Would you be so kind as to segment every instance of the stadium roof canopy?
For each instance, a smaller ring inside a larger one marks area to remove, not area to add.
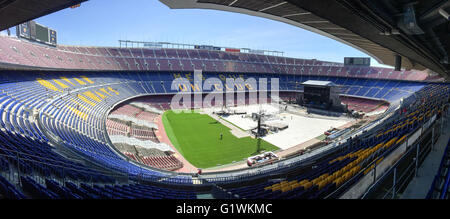
[[[0,0],[0,31],[37,18],[72,6],[88,0]]]
[[[159,0],[173,9],[192,8],[213,9],[247,14],[275,20],[294,25],[331,38],[348,45],[368,54],[381,63],[393,66],[395,65],[395,56],[399,54],[402,58],[402,67],[408,70],[413,69],[421,70],[430,69],[449,79],[450,69],[448,54],[450,50],[450,24],[447,17],[450,12],[450,0],[418,0],[414,1],[408,0],[319,0]]]

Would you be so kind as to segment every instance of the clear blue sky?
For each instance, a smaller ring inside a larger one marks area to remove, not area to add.
[[[212,10],[196,9],[170,9],[157,0],[89,0],[76,9],[67,9],[36,19],[38,23],[54,29],[58,32],[58,43],[68,45],[103,46],[118,46],[118,39],[142,41],[161,41],[246,48],[274,50],[285,52],[285,56],[300,58],[314,58],[328,61],[343,62],[343,56],[359,57],[367,55],[344,44],[320,35],[277,21],[235,13]],[[380,66],[376,61],[372,59],[372,66]]]

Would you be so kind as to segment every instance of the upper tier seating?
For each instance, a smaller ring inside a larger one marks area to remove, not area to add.
[[[6,195],[3,197],[10,199],[39,198],[37,199],[164,199],[196,199],[197,197],[195,192],[185,190],[162,188],[149,185],[136,184],[114,185],[87,184],[82,182],[78,185],[68,181],[61,183],[49,178],[45,178],[43,183],[41,184],[31,177],[21,177],[21,189],[28,194],[24,195],[14,187],[8,187],[11,189],[9,193],[2,193],[2,188],[3,182],[9,183],[3,180],[0,175],[0,195]]]
[[[198,68],[208,72],[268,73],[301,74],[328,76],[356,77],[363,78],[405,80],[419,81],[428,80],[441,80],[438,76],[428,76],[427,72],[415,71],[396,71],[392,69],[368,67],[334,67],[339,63],[328,63],[316,60],[308,60],[241,53],[235,53],[219,51],[183,49],[116,48],[87,47],[71,46],[58,46],[54,48],[20,40],[14,37],[0,36],[0,63],[5,63],[26,66],[66,69],[113,70],[142,70],[165,71],[193,71]]]

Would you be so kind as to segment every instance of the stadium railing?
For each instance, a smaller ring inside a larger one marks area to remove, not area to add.
[[[376,194],[376,198],[386,199],[387,198],[396,198],[400,191],[404,190],[409,182],[417,173],[418,168],[424,160],[432,148],[434,143],[444,131],[442,128],[443,124],[448,122],[448,115],[443,115],[440,120],[435,120],[434,124],[430,124],[431,129],[423,129],[420,137],[412,144],[407,146],[407,151],[403,154],[401,158],[393,163],[389,169],[385,170],[384,173],[376,173],[382,176],[375,178],[372,184],[362,196],[361,198],[374,198],[374,194]],[[420,126],[413,131],[412,131],[410,136],[422,127]],[[427,140],[424,139],[426,135],[431,135],[431,139]],[[391,185],[386,187],[386,180],[388,179],[392,181],[387,184]],[[423,125],[427,123],[424,120]],[[383,190],[381,194],[379,190]]]

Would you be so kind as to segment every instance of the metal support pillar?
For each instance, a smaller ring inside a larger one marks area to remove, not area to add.
[[[432,140],[431,147],[431,151],[433,151],[434,147],[434,143],[435,133],[434,135],[435,129],[435,125],[433,125],[432,132]]]
[[[396,180],[397,175],[396,177],[397,173],[397,169],[395,166],[393,173],[393,180],[392,195],[392,199],[395,199],[396,193],[396,181],[397,179]]]
[[[402,61],[402,57],[400,55],[396,54],[395,57],[395,71],[401,71]]]
[[[416,153],[415,166],[415,176],[418,177],[418,168],[419,156],[420,144],[418,144],[416,149]]]

